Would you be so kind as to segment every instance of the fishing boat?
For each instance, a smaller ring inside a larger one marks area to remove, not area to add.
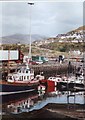
[[[68,77],[66,81],[64,81],[64,80],[59,82],[57,86],[58,86],[58,89],[63,90],[68,90],[66,89],[70,90],[79,89],[80,87],[80,91],[82,88],[84,91],[84,76],[82,75],[77,77],[75,76]]]
[[[32,91],[36,90],[39,83],[39,80],[35,78],[34,77],[34,70],[28,67],[30,66],[26,65],[21,67],[20,67],[16,69],[14,73],[9,73],[6,80],[5,81],[1,81],[0,84],[0,94],[5,95],[19,93]]]
[[[40,83],[43,84],[47,85],[48,86],[53,86],[51,87],[56,86],[57,86],[57,83],[61,81],[62,81],[62,77],[59,75],[55,76],[57,77],[50,77],[47,79],[40,80]]]
[[[26,66],[23,66],[19,68],[18,67],[14,73],[9,73],[9,62],[11,57],[10,54],[10,50],[8,50],[8,59],[7,57],[8,61],[8,74],[7,79],[3,82],[2,80],[0,83],[0,93],[1,95],[5,95],[19,93],[26,92],[24,93],[31,91],[33,91],[37,89],[37,85],[39,84],[39,80],[35,79],[34,76],[34,70],[31,69],[31,67],[30,69],[28,65],[30,60],[31,60],[32,56],[31,55],[31,23],[30,26],[30,31],[29,35],[30,33],[30,37],[29,52],[28,59],[26,59]],[[28,4],[32,5],[34,4],[30,3]],[[30,20],[31,22],[31,19]]]
[[[56,85],[58,89],[61,90],[65,90],[70,89],[71,90],[75,88],[76,87],[80,88],[78,87],[83,88],[84,88],[84,76],[80,76],[76,78],[76,76],[72,76],[66,77],[68,76],[62,76],[58,75],[55,77],[49,77],[48,79],[44,79],[40,80],[40,84],[45,85],[48,87],[56,87]]]

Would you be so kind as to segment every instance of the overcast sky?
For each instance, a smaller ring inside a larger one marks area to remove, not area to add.
[[[32,6],[31,7],[31,17],[32,15],[31,22],[31,30],[32,34],[37,34],[51,37],[52,36],[56,36],[56,35],[61,33],[65,33],[69,31],[79,27],[83,25],[83,2],[46,2],[42,1],[44,2],[34,2],[36,3]],[[5,36],[15,34],[28,34],[31,32],[29,31],[30,25],[30,6],[26,3],[28,2],[0,2],[0,30],[1,30],[2,27],[2,35],[0,31],[0,35],[1,36]]]

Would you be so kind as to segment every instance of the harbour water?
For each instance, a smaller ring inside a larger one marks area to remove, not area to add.
[[[40,111],[46,110],[48,115],[46,114],[47,118],[48,117],[50,113],[48,113],[50,111],[47,111],[49,107],[49,105],[51,109],[50,109],[51,111],[56,109],[58,110],[55,110],[59,112],[58,109],[59,107],[60,112],[61,113],[64,113],[64,111],[67,111],[67,113],[66,117],[69,115],[67,114],[69,113],[75,109],[75,114],[78,118],[79,113],[76,114],[76,112],[81,110],[81,112],[83,111],[84,112],[80,114],[82,118],[85,118],[84,114],[82,114],[85,112],[85,89],[80,89],[78,86],[76,87],[78,91],[75,91],[75,89],[68,89],[68,91],[67,92],[67,88],[70,88],[70,86],[65,89],[65,85],[64,84],[61,90],[61,84],[57,84],[55,88],[54,85],[50,87],[49,85],[45,84],[39,82],[38,89],[33,91],[28,92],[24,91],[23,93],[20,93],[5,95],[4,93],[2,97],[0,93],[0,100],[3,100],[1,101],[0,102],[0,114],[4,117],[10,117],[11,120],[11,117],[15,117],[16,120],[16,116],[20,117],[21,118],[26,116],[21,115],[26,113],[28,117],[34,115],[35,118],[35,111],[37,111],[36,114],[37,117],[39,117],[38,115],[40,114],[40,118],[41,116],[45,115],[41,112],[41,115],[40,112]],[[51,112],[52,114],[51,118],[52,116],[53,118],[53,112]],[[58,116],[56,114],[56,112],[54,116]],[[73,113],[70,115],[73,116]],[[61,114],[60,115],[59,115],[61,119]],[[73,86],[74,86],[73,82],[72,85]],[[69,112],[68,112],[68,108],[69,108]],[[72,72],[71,75],[73,72],[72,70]],[[46,78],[48,75],[47,73],[47,75]],[[48,106],[47,108],[45,107]],[[62,109],[61,107],[62,105]],[[55,75],[56,77],[56,74]],[[80,90],[82,91],[79,91]],[[47,109],[44,109],[45,108]]]
[[[17,114],[25,112],[27,112],[35,110],[39,110],[45,106],[49,103],[64,104],[69,105],[69,103],[72,104],[79,104],[84,105],[85,103],[85,94],[82,90],[82,92],[77,92],[65,91],[61,91],[57,90],[57,87],[56,87],[51,88],[53,87],[45,89],[43,87],[42,91],[41,89],[38,89],[38,91],[35,91],[31,93],[10,96],[3,96],[2,101],[2,110],[0,110],[1,111],[3,112],[1,114],[7,115],[8,114]],[[68,96],[69,94],[69,98]]]

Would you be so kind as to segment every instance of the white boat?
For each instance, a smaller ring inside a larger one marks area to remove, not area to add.
[[[74,76],[68,77],[68,83],[73,83],[84,84],[84,75],[83,77],[82,75],[78,77]]]
[[[9,73],[7,79],[7,81],[2,81],[1,80],[0,85],[2,88],[0,92],[2,92],[2,95],[12,94],[24,92],[34,91],[37,87],[39,83],[39,82],[38,78],[37,81],[34,77],[34,70],[28,67],[30,66],[27,65],[25,66],[23,66],[19,68],[18,67],[14,73]]]
[[[22,66],[24,67],[17,68],[15,72],[13,73],[9,73],[8,75],[7,82],[16,83],[28,83],[33,80],[31,79],[34,79],[34,73],[33,69],[31,69],[27,66]]]

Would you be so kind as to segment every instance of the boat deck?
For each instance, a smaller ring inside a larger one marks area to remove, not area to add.
[[[8,85],[13,85],[17,86],[18,85],[23,86],[27,85],[26,86],[28,85],[29,87],[29,85],[38,84],[38,82],[33,83],[29,82],[25,82],[27,83],[23,82],[25,83],[13,82],[13,83],[5,81],[0,80],[0,85],[5,85],[3,84]]]

